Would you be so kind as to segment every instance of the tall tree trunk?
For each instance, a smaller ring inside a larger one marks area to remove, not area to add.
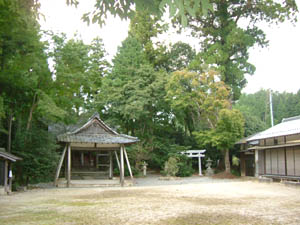
[[[225,155],[224,159],[225,163],[225,170],[227,173],[231,173],[230,161],[229,157],[230,159],[229,153],[229,149],[226,149],[225,151]]]
[[[35,93],[34,96],[32,106],[31,106],[29,115],[26,128],[26,131],[30,131],[29,130],[31,126],[33,112],[37,104],[36,105],[37,101],[37,93]]]
[[[13,114],[11,110],[10,110],[9,114],[8,123],[8,135],[7,150],[9,152],[11,152],[11,142],[12,130],[12,126]]]

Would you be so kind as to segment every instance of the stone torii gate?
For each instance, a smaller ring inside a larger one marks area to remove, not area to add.
[[[207,151],[205,150],[186,150],[188,151],[184,151],[180,153],[183,154],[187,156],[189,158],[198,158],[199,175],[200,176],[202,176],[201,162],[201,158],[206,156],[202,153],[204,153]]]

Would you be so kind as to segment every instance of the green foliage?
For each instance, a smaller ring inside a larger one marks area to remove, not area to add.
[[[104,106],[106,113],[111,115],[116,119],[116,123],[125,129],[125,133],[129,133],[133,135],[138,132],[140,137],[147,137],[152,138],[154,122],[164,116],[164,110],[167,106],[163,102],[165,79],[165,73],[161,71],[155,71],[152,65],[147,62],[142,46],[134,37],[128,37],[122,44],[116,56],[113,60],[114,66],[112,72],[103,79],[103,89],[97,97],[97,101],[100,106]]]
[[[229,151],[239,139],[243,137],[244,131],[244,119],[241,113],[237,110],[222,109],[218,115],[218,120],[215,128],[210,130],[197,132],[193,133],[197,141],[200,146],[210,145],[217,148],[218,150],[222,150],[224,154],[224,159],[226,171],[230,173],[230,158]]]
[[[170,153],[169,156],[168,160],[165,161],[163,171],[162,173],[167,176],[174,176],[185,177],[190,176],[194,173],[194,169],[192,167],[192,163],[191,159],[184,155],[180,154],[178,154]]]
[[[174,176],[178,173],[179,169],[178,164],[178,158],[174,156],[172,156],[165,162],[164,169],[164,173],[168,176]]]
[[[232,165],[235,166],[239,166],[240,165],[240,161],[238,157],[234,156],[232,158]]]
[[[204,145],[210,144],[220,150],[229,149],[233,147],[236,141],[243,137],[244,131],[244,119],[241,113],[237,110],[222,109],[218,115],[218,121],[215,128],[207,131],[197,132],[193,132],[199,145]]]
[[[78,116],[80,112],[92,107],[95,96],[99,91],[102,84],[102,79],[105,75],[109,67],[109,64],[105,58],[107,56],[103,46],[102,40],[99,38],[94,39],[90,45],[84,44],[82,40],[74,39],[67,40],[65,34],[59,35],[52,35],[53,45],[53,50],[49,52],[49,56],[54,60],[55,64],[54,66],[55,78],[52,89],[52,95],[61,97],[57,98],[54,98],[54,103],[64,110],[73,115]]]
[[[191,72],[185,70],[174,72],[169,79],[166,88],[167,92],[166,99],[170,104],[174,113],[179,121],[187,127],[190,133],[194,131],[200,120],[209,127],[214,128],[217,121],[218,112],[222,109],[228,107],[230,104],[228,100],[229,92],[228,87],[222,81],[218,81],[218,75],[213,71],[204,72],[200,74],[195,72]]]
[[[148,11],[151,15],[160,16],[165,12],[168,7],[170,16],[176,18],[180,18],[182,25],[185,26],[187,25],[187,17],[185,14],[186,12],[190,15],[195,17],[197,12],[200,10],[205,15],[207,15],[208,10],[213,10],[212,5],[209,0],[187,0],[183,1],[175,0],[127,0],[121,1],[108,0],[104,1],[100,1],[95,4],[95,9],[93,12],[89,12],[83,15],[83,20],[89,24],[91,20],[94,23],[104,24],[108,14],[115,16],[119,16],[121,19],[125,19],[132,18],[135,13],[138,12]],[[67,3],[77,5],[80,0],[67,0]]]
[[[163,169],[164,165],[164,164],[168,159],[170,156],[175,155],[190,148],[191,147],[187,145],[183,146],[175,143],[174,136],[177,135],[173,133],[167,134],[167,130],[166,129],[164,134],[162,133],[159,137],[158,133],[157,135],[153,140],[153,150],[149,153],[149,157],[148,161],[150,167],[158,169]]]
[[[190,64],[195,57],[196,56],[196,52],[195,51],[189,44],[181,42],[178,42],[173,45],[171,45],[171,48],[169,53],[169,66],[168,70],[173,71],[171,72],[180,70],[187,69]]]
[[[13,143],[13,154],[20,156],[23,160],[17,162],[15,166],[16,166],[16,176],[18,183],[23,184],[43,182],[47,182],[52,181],[54,176],[59,157],[56,151],[57,147],[55,137],[51,136],[45,128],[34,126],[30,132],[24,132],[25,128],[20,129],[17,133]]]
[[[246,84],[245,74],[253,74],[255,71],[255,66],[248,62],[249,56],[249,49],[256,45],[263,47],[268,44],[265,34],[258,26],[258,22],[263,21],[270,23],[279,23],[288,20],[295,21],[298,10],[295,0],[279,2],[274,0],[257,2],[249,1],[226,1],[213,0],[209,2],[214,6],[214,12],[209,12],[206,16],[200,12],[194,16],[188,16],[188,25],[192,30],[193,35],[201,40],[201,48],[196,60],[194,70],[202,70],[203,66],[210,65],[219,71],[222,80],[231,87],[233,100],[238,100],[242,89]],[[240,21],[247,21],[248,25],[242,28]]]
[[[182,177],[186,177],[191,176],[194,172],[194,170],[192,166],[192,159],[187,157],[188,156],[182,155],[181,154],[177,156],[178,162],[178,173],[177,171],[176,176]]]
[[[2,122],[2,119],[5,118],[5,112],[3,99],[0,95],[0,133],[4,133],[8,132],[3,128]]]

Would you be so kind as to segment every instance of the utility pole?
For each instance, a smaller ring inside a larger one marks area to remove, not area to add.
[[[272,92],[270,88],[269,90],[269,95],[270,109],[271,124],[272,128],[274,125],[273,114],[272,99]]]

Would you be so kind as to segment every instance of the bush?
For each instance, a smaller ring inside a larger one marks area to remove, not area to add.
[[[190,176],[194,173],[194,169],[192,167],[192,163],[191,159],[184,155],[178,154],[177,154],[169,157],[168,161],[165,162],[165,165],[164,170],[162,174],[169,176],[174,176],[185,177]]]
[[[184,155],[180,155],[176,158],[178,158],[178,165],[179,169],[177,173],[176,172],[176,176],[182,177],[186,177],[190,176],[194,173],[194,169],[192,167],[192,163],[191,159]]]
[[[165,162],[164,169],[164,174],[168,176],[175,176],[179,170],[178,164],[178,160],[177,157],[173,156],[172,156]]]

